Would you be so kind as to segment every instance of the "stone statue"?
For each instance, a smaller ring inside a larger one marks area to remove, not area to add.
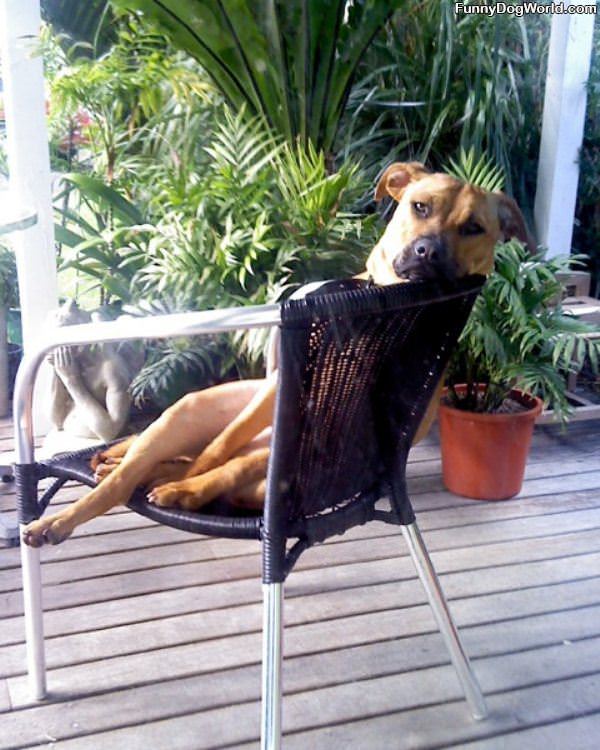
[[[53,451],[75,449],[93,443],[110,441],[120,435],[128,421],[131,399],[128,388],[134,375],[142,364],[140,357],[132,356],[130,351],[122,352],[116,344],[105,344],[79,347],[59,347],[47,357],[54,370],[50,390],[49,406],[50,418],[54,428],[45,441],[45,447],[52,447]],[[102,319],[100,315],[80,309],[75,301],[68,301],[54,315],[54,322],[61,326],[91,322]]]

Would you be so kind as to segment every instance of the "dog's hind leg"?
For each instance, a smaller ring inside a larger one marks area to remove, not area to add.
[[[234,506],[254,510],[261,510],[264,506],[266,491],[266,478],[247,484],[231,492],[227,498]]]
[[[193,477],[207,472],[226,463],[230,458],[241,454],[244,450],[249,448],[254,449],[253,442],[272,422],[277,382],[276,377],[272,375],[263,381],[263,385],[249,402],[223,430],[217,433],[215,437],[189,466],[186,476]]]
[[[149,502],[165,507],[171,507],[177,505],[189,510],[196,510],[219,496],[235,494],[237,488],[244,487],[257,482],[264,478],[266,474],[270,449],[264,446],[244,455],[235,457],[223,465],[198,476],[188,477],[180,481],[169,483],[155,488],[148,493]]]
[[[228,383],[188,395],[166,410],[161,417],[152,424],[132,442],[118,466],[95,488],[85,496],[54,515],[45,516],[29,524],[23,532],[23,542],[38,548],[46,543],[56,544],[67,538],[78,525],[106,512],[113,507],[126,503],[137,486],[144,485],[158,464],[184,454],[198,455],[248,404],[265,383],[261,380]]]

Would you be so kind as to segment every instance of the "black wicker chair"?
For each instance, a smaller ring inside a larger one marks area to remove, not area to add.
[[[273,307],[205,313],[155,319],[153,333],[112,323],[62,329],[58,339],[24,363],[19,376],[15,409],[18,458],[16,474],[21,525],[41,516],[52,495],[70,478],[94,485],[88,462],[91,450],[34,463],[31,442],[31,391],[37,365],[48,348],[58,345],[181,333],[185,318],[188,332],[223,330],[275,322],[280,317],[278,389],[264,515],[238,515],[216,502],[198,512],[159,508],[146,502],[142,492],[136,493],[128,506],[152,519],[187,531],[236,538],[254,538],[262,541],[264,597],[262,748],[279,748],[280,740],[283,583],[301,553],[313,545],[373,519],[400,525],[475,718],[486,715],[485,703],[462,647],[417,527],[405,484],[406,463],[410,445],[484,279],[471,276],[453,284],[415,283],[376,287],[358,281],[330,282],[304,297]],[[23,546],[24,586],[29,664],[34,690],[39,699],[45,692],[38,551]],[[38,500],[37,483],[42,477],[56,477],[54,484]]]

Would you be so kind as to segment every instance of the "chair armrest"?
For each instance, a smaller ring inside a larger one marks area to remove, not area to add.
[[[135,340],[151,338],[163,338],[221,333],[231,331],[279,325],[280,319],[280,305],[262,305],[137,318],[125,317],[116,320],[61,327],[51,331],[43,344],[31,350],[27,351],[19,367],[15,384],[13,413],[14,419],[16,463],[29,463],[33,461],[32,399],[35,380],[38,370],[44,358],[52,349],[62,346],[72,346]]]

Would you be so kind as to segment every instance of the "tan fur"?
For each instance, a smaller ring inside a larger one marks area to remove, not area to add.
[[[161,506],[178,505],[187,509],[197,509],[218,496],[226,496],[233,502],[252,507],[260,506],[264,498],[269,439],[276,389],[276,376],[261,382],[240,381],[189,395],[169,409],[141,435],[105,450],[94,459],[92,465],[101,484],[89,494],[59,513],[31,523],[24,532],[24,541],[34,546],[63,541],[77,525],[119,503],[125,503],[136,486],[148,486],[148,500]],[[394,265],[410,254],[413,241],[425,236],[442,239],[457,276],[474,273],[489,274],[493,267],[493,250],[496,242],[514,236],[529,243],[524,221],[514,201],[501,193],[489,193],[444,174],[430,174],[421,163],[411,162],[390,164],[377,183],[375,194],[377,200],[390,195],[398,204],[392,219],[368,259],[363,278],[369,277],[382,286],[404,280],[397,275]],[[425,434],[435,416],[439,394],[438,390],[418,431],[417,440]],[[477,226],[477,234],[465,233],[465,226]],[[417,214],[415,203],[420,205],[424,215]],[[186,461],[180,454],[196,457]]]

